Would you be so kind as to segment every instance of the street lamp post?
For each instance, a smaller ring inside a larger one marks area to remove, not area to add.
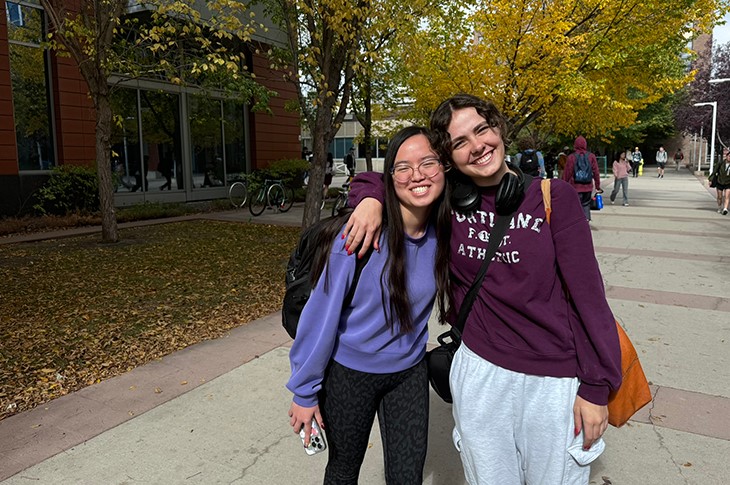
[[[713,110],[712,127],[711,152],[710,155],[710,173],[712,173],[714,168],[715,145],[716,129],[717,107],[717,101],[709,102],[694,103],[694,106],[712,106]]]

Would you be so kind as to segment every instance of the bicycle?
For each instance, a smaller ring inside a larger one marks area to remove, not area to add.
[[[349,193],[350,189],[350,180],[348,177],[348,181],[343,184],[341,189],[338,189],[339,193],[336,198],[334,204],[332,208],[332,216],[336,216],[341,208],[347,207]]]
[[[242,180],[237,180],[230,185],[228,193],[229,199],[232,205],[236,208],[242,208],[246,204],[248,197],[248,191],[246,183]]]
[[[292,207],[294,195],[293,190],[289,187],[283,186],[283,180],[265,179],[263,185],[258,191],[255,196],[250,199],[249,204],[249,211],[254,216],[261,215],[268,206],[275,211],[286,212]]]

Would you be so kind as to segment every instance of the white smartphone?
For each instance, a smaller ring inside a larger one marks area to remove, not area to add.
[[[323,433],[316,421],[317,420],[313,418],[309,446],[305,446],[305,451],[309,456],[324,451],[326,448],[326,441]],[[300,437],[304,445],[305,435],[304,426],[300,431]]]

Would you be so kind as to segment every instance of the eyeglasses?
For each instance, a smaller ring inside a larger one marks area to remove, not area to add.
[[[433,158],[425,160],[415,168],[405,163],[398,164],[391,168],[391,174],[396,181],[400,183],[406,183],[410,181],[415,173],[417,169],[421,175],[427,178],[431,178],[437,175],[441,169],[441,162],[437,159]]]

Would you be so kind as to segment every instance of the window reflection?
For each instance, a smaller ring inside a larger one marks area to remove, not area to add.
[[[224,185],[224,175],[221,121],[221,102],[202,96],[191,96],[189,100],[190,110],[190,120],[193,178],[194,187],[212,187]]]
[[[48,67],[46,51],[40,45],[44,30],[44,22],[42,10],[29,6],[6,1],[6,14],[8,25],[9,53],[14,113],[19,165],[19,170],[49,170],[55,163],[52,141],[49,82],[48,81]]]
[[[245,138],[244,125],[244,108],[241,103],[232,101],[223,101],[224,117],[225,161],[227,180],[234,180],[238,178],[246,172]]]
[[[136,91],[130,90],[114,91],[111,97],[111,104],[113,113],[119,121],[113,124],[111,138],[112,151],[111,158],[112,171],[114,175],[113,180],[116,190],[138,190],[141,180],[135,176],[141,166],[140,157],[139,132],[137,114],[137,100]]]
[[[144,191],[150,187],[162,190],[180,190],[184,188],[184,180],[182,166],[181,133],[179,96],[177,94],[140,90],[140,99],[142,126],[142,164],[144,168]]]

